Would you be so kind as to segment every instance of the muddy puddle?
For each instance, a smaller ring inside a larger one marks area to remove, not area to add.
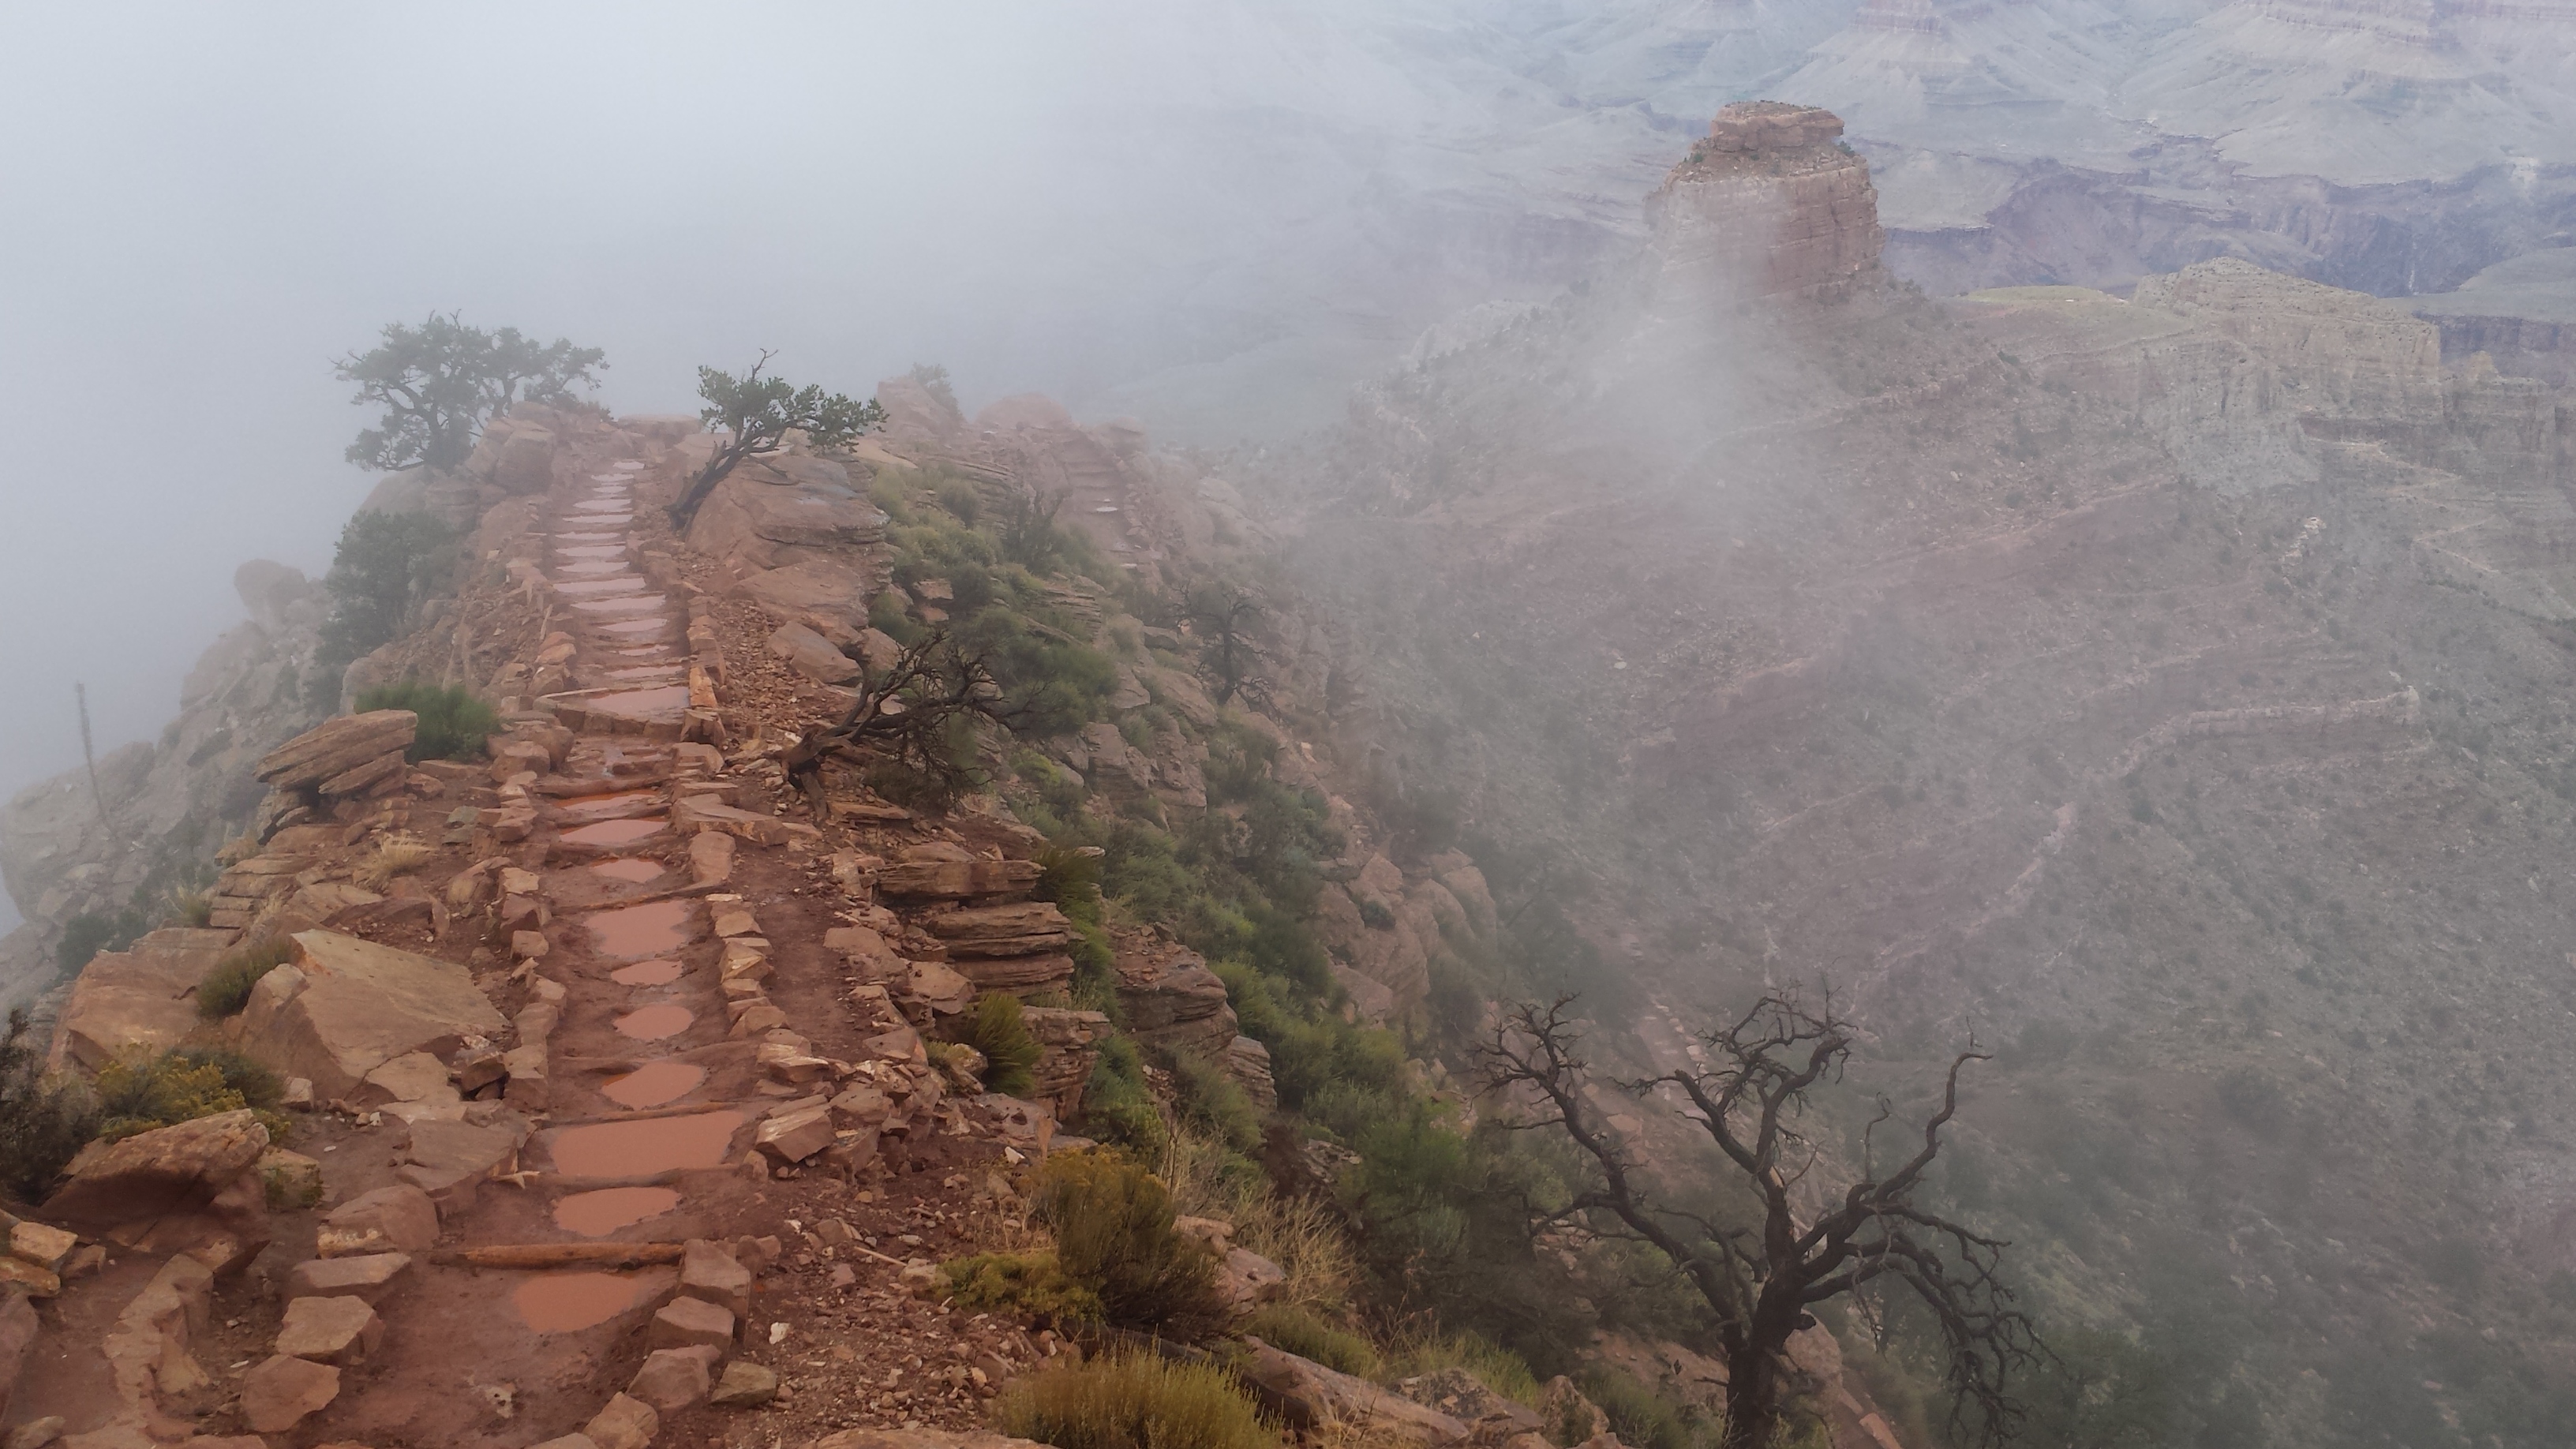
[[[644,1007],[615,1019],[614,1024],[618,1032],[635,1040],[647,1042],[665,1040],[685,1032],[694,1021],[694,1012],[675,1004],[661,1003]]]
[[[564,842],[578,846],[611,848],[631,845],[653,837],[669,828],[666,819],[629,819],[599,822],[565,830],[560,837]]]
[[[622,560],[610,559],[569,562],[558,567],[557,571],[560,575],[577,578],[626,573],[630,571],[630,566]]]
[[[573,1332],[603,1324],[639,1305],[648,1285],[638,1279],[605,1272],[568,1272],[533,1275],[512,1292],[513,1303],[527,1327],[540,1333]]]
[[[602,955],[621,958],[636,958],[664,955],[677,950],[691,939],[694,903],[683,900],[668,900],[594,912],[584,917],[582,922],[591,932],[596,950]]]
[[[609,1081],[602,1089],[603,1095],[625,1108],[639,1110],[667,1105],[695,1089],[705,1081],[705,1068],[682,1062],[661,1061],[644,1064],[635,1071]]]
[[[638,789],[564,798],[558,801],[558,808],[574,820],[583,823],[610,818],[631,818],[637,813],[660,808],[664,794],[658,789]]]
[[[587,709],[634,717],[667,714],[675,716],[687,708],[690,691],[685,684],[623,691],[593,697],[586,702]]]
[[[600,862],[590,867],[593,873],[603,878],[621,883],[640,884],[654,880],[666,872],[666,867],[659,862],[647,858],[631,857]]]
[[[646,1178],[670,1172],[711,1170],[725,1165],[731,1140],[746,1118],[741,1111],[717,1111],[631,1121],[600,1123],[562,1129],[549,1147],[555,1171],[568,1177],[593,1179]]]
[[[610,973],[610,981],[631,988],[645,988],[666,985],[677,980],[682,973],[682,964],[674,960],[659,959],[638,962]]]
[[[572,604],[573,608],[587,615],[598,616],[627,615],[659,610],[665,606],[666,601],[663,596],[654,594],[638,594],[626,596],[603,598],[576,598]]]
[[[557,583],[556,589],[559,594],[582,599],[598,599],[640,593],[648,587],[647,581],[639,576],[629,575],[617,577],[569,580]]]
[[[679,1204],[678,1191],[661,1187],[619,1187],[568,1195],[556,1203],[552,1214],[557,1226],[583,1237],[600,1237],[669,1212]]]
[[[600,626],[600,633],[623,636],[653,636],[668,633],[671,627],[667,621],[659,618],[646,618],[621,621]]]

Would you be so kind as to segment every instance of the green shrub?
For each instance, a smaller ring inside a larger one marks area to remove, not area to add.
[[[1018,1382],[995,1403],[994,1424],[1005,1433],[1066,1449],[1278,1449],[1280,1439],[1226,1370],[1215,1366],[1177,1363],[1149,1355],[1116,1355],[1073,1366],[1056,1368]]]
[[[1379,1351],[1364,1337],[1332,1326],[1309,1310],[1284,1304],[1270,1304],[1256,1311],[1243,1325],[1244,1331],[1279,1349],[1354,1376],[1374,1379],[1385,1370]]]
[[[1260,1116],[1248,1093],[1221,1064],[1195,1054],[1174,1055],[1170,1065],[1181,1119],[1205,1130],[1236,1152],[1248,1154],[1258,1150],[1262,1136]]]
[[[213,1022],[242,1012],[252,991],[262,977],[291,958],[295,947],[291,936],[281,934],[256,944],[237,948],[220,959],[198,986],[197,1009],[200,1017]]]
[[[1133,1038],[1113,1034],[1099,1043],[1099,1052],[1083,1096],[1080,1127],[1095,1139],[1149,1158],[1158,1157],[1164,1149],[1167,1133],[1146,1084],[1141,1053]]]
[[[962,478],[947,477],[939,479],[934,488],[934,495],[941,507],[970,527],[976,523],[982,511],[982,499],[972,483]]]
[[[216,1051],[175,1051],[119,1058],[100,1070],[96,1083],[100,1117],[97,1136],[108,1142],[207,1116],[253,1107],[275,1141],[284,1139],[291,1127],[281,1116],[254,1103],[246,1087],[262,1089],[273,1107],[278,1084],[275,1077],[235,1053]]]
[[[0,1185],[23,1201],[39,1201],[48,1195],[73,1157],[96,1133],[99,1115],[95,1104],[77,1084],[46,1078],[42,1070],[43,1052],[29,1039],[32,1019],[24,1006],[10,1010],[5,1034],[0,1034]]]
[[[56,966],[62,975],[78,974],[98,953],[123,950],[141,932],[125,929],[134,923],[99,913],[82,912],[71,918],[55,951]]]
[[[356,697],[356,712],[391,709],[412,711],[419,717],[415,741],[405,757],[414,763],[430,759],[469,760],[484,758],[487,738],[501,729],[497,711],[462,686],[442,686],[421,680],[372,687]]]
[[[1092,1151],[1050,1158],[1032,1202],[1032,1216],[1056,1236],[1058,1261],[1067,1275],[1098,1296],[1108,1323],[1193,1342],[1222,1327],[1226,1310],[1214,1287],[1214,1261],[1202,1248],[1175,1233],[1172,1197],[1164,1182],[1114,1152]]]
[[[1061,1327],[1099,1321],[1103,1309],[1097,1296],[1064,1273],[1054,1252],[990,1253],[951,1261],[940,1267],[941,1288],[954,1307],[972,1311],[991,1311],[1012,1315],[1034,1327]]]
[[[1691,1449],[1701,1438],[1694,1415],[1630,1374],[1603,1366],[1586,1374],[1581,1385],[1586,1395],[1606,1414],[1618,1439],[1633,1449]]]
[[[983,1080],[986,1090],[1011,1096],[1023,1095],[1034,1084],[1033,1071],[1043,1052],[1026,1025],[1021,1000],[1005,992],[985,992],[980,998],[962,1039],[985,1057],[987,1064]]]

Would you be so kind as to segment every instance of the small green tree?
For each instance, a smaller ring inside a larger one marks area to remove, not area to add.
[[[316,707],[337,703],[340,676],[350,662],[407,632],[453,561],[454,531],[439,519],[422,514],[393,514],[370,510],[355,515],[343,529],[332,568],[323,583],[334,604],[321,632],[313,687]]]
[[[873,397],[861,402],[840,394],[827,394],[816,384],[797,389],[782,378],[761,375],[773,353],[765,349],[752,368],[740,378],[708,366],[699,368],[699,394],[707,404],[700,414],[705,427],[726,435],[704,468],[668,511],[674,529],[685,532],[702,502],[742,459],[779,452],[789,431],[801,429],[815,446],[841,448],[884,422],[884,409]]]
[[[605,368],[601,349],[576,347],[564,338],[544,345],[507,326],[494,333],[465,325],[454,312],[430,315],[421,325],[387,324],[378,347],[336,360],[336,376],[359,387],[352,403],[385,407],[381,426],[364,430],[345,452],[348,460],[370,470],[391,471],[418,465],[442,470],[455,468],[468,455],[484,422],[521,400],[560,404],[572,400],[574,387],[595,387],[594,369]]]

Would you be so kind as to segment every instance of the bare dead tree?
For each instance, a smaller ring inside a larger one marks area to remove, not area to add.
[[[1565,1205],[1540,1217],[1537,1230],[1566,1228],[1648,1245],[1688,1282],[1704,1305],[1727,1369],[1725,1449],[1770,1449],[1798,1378],[1786,1346],[1821,1303],[1892,1283],[1910,1291],[1937,1322],[1946,1350],[1953,1428],[1998,1445],[2023,1417],[2008,1380],[2046,1353],[1999,1271],[2006,1244],[1936,1214],[1914,1200],[1956,1109],[1961,1070],[1990,1056],[1971,1045],[1949,1065],[1941,1106],[1923,1124],[1920,1147],[1884,1174],[1869,1162],[1869,1139],[1894,1111],[1883,1096],[1869,1129],[1858,1176],[1810,1220],[1802,1221],[1793,1200],[1802,1182],[1824,1164],[1823,1151],[1796,1126],[1814,1088],[1841,1081],[1854,1031],[1830,1004],[1811,1010],[1794,992],[1768,995],[1731,1025],[1702,1035],[1715,1066],[1610,1085],[1643,1099],[1675,1089],[1689,1105],[1672,1110],[1704,1132],[1724,1159],[1720,1177],[1745,1195],[1712,1211],[1689,1211],[1656,1200],[1642,1163],[1591,1104],[1591,1076],[1564,996],[1545,1007],[1525,1003],[1508,1014],[1481,1049],[1489,1082],[1532,1109],[1519,1129],[1561,1131],[1590,1161],[1592,1180]]]
[[[885,670],[875,670],[853,651],[846,651],[862,669],[856,697],[837,721],[805,736],[781,758],[789,781],[804,794],[819,819],[829,813],[821,773],[826,760],[839,759],[859,766],[892,765],[928,782],[943,796],[952,796],[974,783],[971,770],[955,758],[951,733],[960,718],[982,718],[1009,727],[1015,717],[987,665],[957,648],[943,631],[934,631],[904,650]]]
[[[1200,668],[1215,693],[1215,703],[1221,708],[1240,696],[1258,708],[1270,709],[1269,684],[1260,669],[1271,662],[1271,654],[1253,636],[1266,614],[1265,606],[1253,594],[1234,584],[1224,582],[1193,593],[1188,606],[1188,617],[1204,637]]]

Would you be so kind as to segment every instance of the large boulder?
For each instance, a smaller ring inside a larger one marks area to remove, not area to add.
[[[1238,1034],[1238,1024],[1224,984],[1198,954],[1159,939],[1139,944],[1123,943],[1116,962],[1118,997],[1129,1033],[1166,1051],[1219,1059]]]
[[[145,940],[124,952],[98,954],[81,972],[59,1014],[54,1045],[56,1065],[69,1061],[95,1072],[122,1053],[136,1049],[152,1053],[173,1047],[199,1024],[193,991],[224,953],[221,947],[171,947]]]
[[[1270,1410],[1300,1431],[1338,1423],[1353,1429],[1370,1442],[1404,1442],[1426,1446],[1461,1445],[1471,1437],[1467,1426],[1451,1415],[1398,1396],[1361,1379],[1271,1347],[1257,1338],[1246,1338],[1253,1351],[1239,1368],[1244,1381]]]
[[[768,651],[795,670],[825,684],[843,684],[857,679],[861,672],[858,664],[814,630],[793,622],[781,625],[767,640]]]
[[[87,1234],[107,1236],[130,1247],[177,1251],[221,1238],[232,1240],[241,1255],[225,1255],[228,1266],[237,1266],[266,1243],[266,1186],[255,1168],[270,1144],[267,1130],[247,1108],[148,1131],[111,1143],[93,1143],[71,1162],[65,1183],[43,1206],[46,1218]]]
[[[956,910],[927,917],[926,930],[944,942],[952,956],[995,958],[1029,955],[1062,949],[1069,940],[1070,924],[1059,908],[1051,902],[1021,902]]]
[[[382,758],[389,752],[398,754],[411,748],[417,733],[417,716],[409,710],[380,710],[331,719],[295,737],[260,759],[254,771],[255,777],[278,791],[312,790]]]
[[[347,1097],[373,1072],[398,1057],[422,1050],[443,1058],[452,1055],[467,1036],[501,1039],[508,1025],[463,967],[331,931],[297,932],[294,959],[261,978],[244,1013],[244,1043],[287,1075],[309,1078],[318,1100]]]

